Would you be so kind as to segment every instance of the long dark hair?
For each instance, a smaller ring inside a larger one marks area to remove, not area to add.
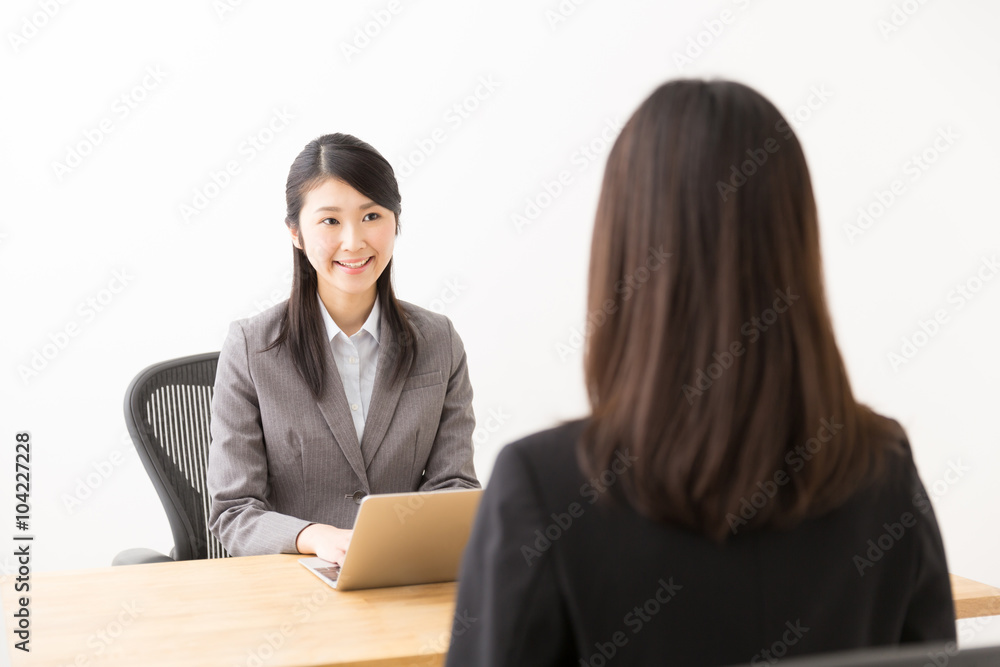
[[[592,414],[577,449],[582,468],[591,475],[623,472],[614,492],[649,518],[689,528],[719,541],[744,528],[787,527],[840,505],[864,482],[878,476],[895,425],[855,401],[834,335],[824,295],[816,207],[804,154],[791,128],[772,103],[747,86],[727,81],[678,80],[661,85],[641,105],[622,130],[608,157],[594,226],[589,278],[588,317],[584,372]]]
[[[286,185],[286,226],[297,231],[300,223],[299,217],[306,193],[329,178],[341,180],[376,203],[394,213],[397,235],[400,229],[401,197],[392,167],[379,152],[367,143],[347,134],[337,133],[321,136],[309,142],[292,163]],[[317,398],[322,394],[326,375],[324,349],[328,344],[317,297],[317,276],[304,251],[293,246],[293,284],[277,337],[265,350],[287,343],[298,371]],[[396,379],[408,373],[416,353],[415,331],[395,295],[392,285],[392,259],[376,281],[376,289],[382,310],[395,338],[395,367],[392,374]]]

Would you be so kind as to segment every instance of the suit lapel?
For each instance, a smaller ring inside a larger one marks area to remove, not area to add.
[[[338,369],[329,342],[324,347],[326,374],[323,392],[318,403],[318,407],[352,468],[360,480],[366,493],[370,491],[366,471],[366,466],[358,440],[356,431]]]
[[[400,346],[397,342],[397,337],[391,329],[386,316],[387,307],[384,303],[381,308],[379,354],[373,391],[360,447],[363,457],[365,468],[370,464],[381,445],[398,403],[401,392],[406,380],[405,376],[394,380],[393,376]]]

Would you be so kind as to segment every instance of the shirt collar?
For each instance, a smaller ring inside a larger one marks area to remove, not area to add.
[[[368,332],[378,344],[380,335],[380,302],[379,297],[376,293],[376,298],[371,311],[361,329]],[[330,342],[335,338],[337,334],[344,334],[332,318],[319,296],[317,291],[317,297],[320,309],[327,333],[327,338]]]

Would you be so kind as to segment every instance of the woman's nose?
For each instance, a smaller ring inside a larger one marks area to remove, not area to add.
[[[362,231],[356,224],[350,223],[344,226],[341,238],[341,243],[345,250],[355,250],[365,246]]]

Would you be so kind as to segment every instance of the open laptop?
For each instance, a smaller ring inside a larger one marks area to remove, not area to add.
[[[463,552],[473,523],[483,489],[446,489],[441,491],[369,495],[363,498],[355,521],[353,535],[341,566],[316,557],[298,559],[300,563],[329,585],[340,591],[452,581],[456,580]]]

